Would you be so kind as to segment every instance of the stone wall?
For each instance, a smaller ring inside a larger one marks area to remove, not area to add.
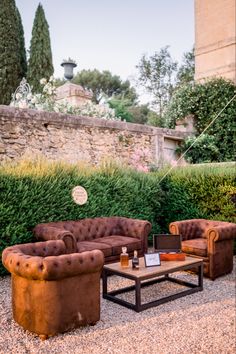
[[[236,84],[236,0],[195,0],[195,80],[199,80],[210,77],[222,77],[230,79]]]
[[[62,160],[73,163],[80,161],[84,161],[94,165],[98,164],[105,159],[116,160],[131,165],[140,165],[146,167],[151,164],[162,165],[166,163],[174,163],[177,158],[175,152],[175,148],[179,143],[188,133],[180,132],[170,129],[164,129],[148,126],[117,121],[112,121],[96,118],[70,116],[54,113],[25,109],[20,109],[7,106],[0,106],[0,161],[11,159],[18,159],[25,155],[35,156],[42,155],[48,159],[53,160]]]

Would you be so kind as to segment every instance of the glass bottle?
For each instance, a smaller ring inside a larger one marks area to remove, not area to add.
[[[122,247],[122,252],[120,256],[120,263],[122,268],[127,268],[129,265],[129,259],[127,251],[127,247]]]
[[[139,269],[139,262],[138,253],[135,249],[134,254],[134,255],[132,259],[132,268],[135,269]]]

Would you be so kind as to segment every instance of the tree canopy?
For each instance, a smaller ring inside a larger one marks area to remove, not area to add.
[[[27,71],[27,63],[25,45],[24,30],[23,28],[21,16],[19,11],[17,7],[16,9],[17,19],[18,32],[19,38],[19,50],[21,71],[20,75],[22,79],[24,76],[26,79]]]
[[[181,85],[189,83],[194,81],[195,64],[194,47],[192,50],[183,54],[183,60],[179,68],[178,67],[177,78],[177,86],[181,86]]]
[[[137,95],[135,90],[130,84],[129,80],[122,81],[120,77],[116,75],[112,75],[110,71],[106,70],[102,72],[96,69],[92,70],[83,70],[77,73],[72,81],[76,84],[82,85],[85,89],[91,90],[93,93],[93,102],[99,103],[104,96],[107,98],[114,96],[118,99],[121,98],[125,98],[130,100],[133,102],[137,99]]]
[[[139,84],[144,86],[149,94],[151,94],[153,98],[153,103],[155,107],[158,114],[162,116],[164,110],[173,93],[174,81],[174,74],[177,68],[177,62],[173,60],[171,56],[167,45],[166,47],[162,48],[159,52],[155,52],[152,56],[148,57],[144,54],[136,68],[139,70],[139,75],[138,80]]]
[[[0,104],[9,104],[11,100],[12,94],[14,93],[22,78],[23,72],[21,65],[22,63],[22,54],[20,42],[20,36],[22,36],[22,32],[19,36],[19,16],[18,18],[15,2],[14,0],[5,0],[1,1],[0,12]]]
[[[35,14],[32,31],[29,54],[30,54],[28,65],[28,73],[27,77],[28,81],[32,88],[32,92],[41,92],[42,88],[40,84],[40,79],[45,78],[48,80],[53,73],[54,72],[52,60],[52,56],[50,40],[49,28],[42,5],[39,4]]]

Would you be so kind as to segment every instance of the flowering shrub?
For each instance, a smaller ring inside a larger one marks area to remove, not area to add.
[[[72,115],[94,117],[112,120],[121,120],[115,116],[115,111],[106,105],[96,105],[91,102],[88,102],[80,106],[74,106],[66,102],[56,102],[56,92],[55,79],[51,76],[48,82],[45,78],[40,79],[40,84],[43,85],[43,90],[41,94],[32,94],[29,86],[24,79],[22,83],[13,96],[10,106],[21,108],[29,108],[39,110],[68,114]]]

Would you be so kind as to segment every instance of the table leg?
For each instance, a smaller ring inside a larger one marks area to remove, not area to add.
[[[106,270],[103,270],[102,276],[103,290],[103,295],[106,294],[107,294],[107,274]]]
[[[135,284],[135,310],[138,312],[142,311],[141,310],[141,283],[139,279],[136,279]]]

